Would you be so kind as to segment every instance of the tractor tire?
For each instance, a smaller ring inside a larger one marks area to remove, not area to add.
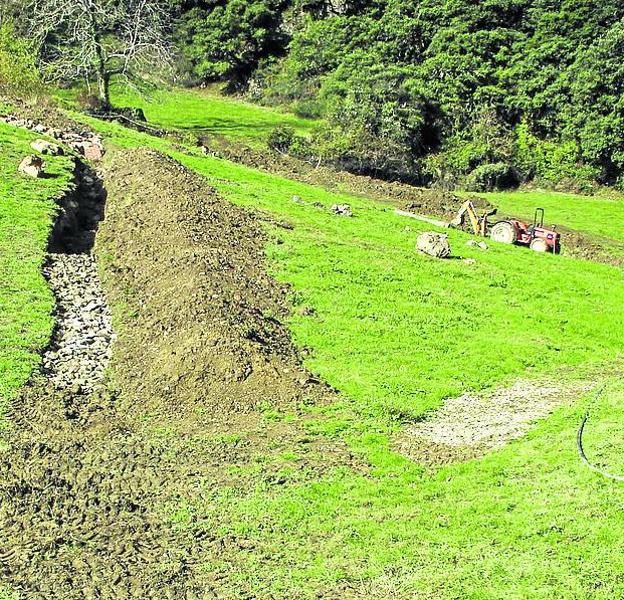
[[[531,242],[529,246],[531,250],[538,252],[549,252],[549,247],[545,240],[541,238],[534,238]]]
[[[490,236],[493,241],[509,244],[514,244],[517,240],[517,231],[512,223],[505,221],[500,221],[495,223],[491,231]]]

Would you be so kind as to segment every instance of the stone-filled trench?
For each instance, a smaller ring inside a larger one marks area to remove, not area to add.
[[[92,252],[99,222],[104,218],[106,195],[102,182],[94,171],[83,163],[78,162],[76,168],[76,191],[63,201],[63,212],[56,221],[50,240],[48,257],[43,271],[56,300],[55,327],[50,346],[43,356],[42,371],[57,389],[71,389],[77,393],[92,392],[103,377],[105,369],[111,357],[113,336],[112,316],[99,280],[96,258]]]
[[[335,393],[304,369],[286,327],[266,312],[286,311],[286,289],[267,274],[264,265],[264,238],[257,217],[219,197],[202,179],[169,158],[147,150],[111,151],[102,166],[103,179],[81,162],[76,167],[76,190],[62,201],[63,211],[54,227],[44,272],[57,299],[56,325],[40,369],[11,404],[9,430],[0,433],[0,585],[14,589],[20,599],[180,599],[259,597],[241,587],[240,576],[256,543],[247,533],[228,530],[229,508],[216,502],[224,489],[244,494],[259,485],[282,486],[295,481],[316,480],[340,464],[363,468],[341,441],[316,440],[301,421],[266,420],[259,407],[269,405],[297,411],[304,402],[330,403]],[[116,342],[93,251],[97,229],[101,237],[95,247],[106,253],[105,289],[120,312],[121,323]],[[305,458],[284,477],[284,448],[305,448]],[[181,527],[173,517],[181,507],[201,508],[203,515]],[[281,569],[283,558],[258,548],[259,556]],[[254,366],[241,376],[240,364]]]

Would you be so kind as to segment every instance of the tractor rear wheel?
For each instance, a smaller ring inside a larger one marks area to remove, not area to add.
[[[544,239],[540,238],[534,238],[531,242],[529,246],[531,250],[538,252],[545,252],[549,251],[548,245]]]
[[[517,240],[517,231],[515,227],[512,223],[505,221],[499,221],[492,228],[490,236],[493,241],[509,244],[514,244]]]

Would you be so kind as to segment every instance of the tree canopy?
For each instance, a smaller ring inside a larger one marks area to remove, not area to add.
[[[297,140],[290,146],[305,158],[330,161],[352,171],[424,183],[481,188],[535,180],[583,187],[596,182],[624,186],[624,4],[619,0],[337,0],[34,0],[27,11],[19,0],[0,0],[0,25],[12,19],[21,34],[40,43],[18,49],[22,62],[36,58],[44,73],[69,82],[80,77],[97,81],[101,102],[108,105],[108,84],[113,74],[152,73],[175,52],[179,80],[193,84],[217,81],[262,103],[286,106],[301,116],[320,118],[324,124],[313,140]],[[3,70],[8,73],[12,60],[4,60]]]
[[[499,163],[513,170],[517,179],[532,177],[556,178],[554,162],[560,162],[560,177],[614,183],[622,176],[624,125],[622,106],[624,5],[618,0],[357,0],[217,0],[183,13],[182,24],[196,78],[248,84],[255,98],[268,103],[285,104],[304,115],[326,118],[327,128],[318,144],[330,144],[336,159],[349,168],[424,181],[443,179],[452,185],[465,181],[476,168]]]

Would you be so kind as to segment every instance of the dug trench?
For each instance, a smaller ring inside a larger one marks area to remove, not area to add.
[[[314,437],[305,426],[310,406],[334,401],[334,392],[306,371],[282,321],[287,312],[287,289],[268,276],[264,266],[264,233],[256,216],[219,198],[204,180],[162,155],[145,150],[108,152],[100,176],[82,164],[77,167],[77,189],[63,201],[64,208],[51,235],[49,260],[43,269],[55,294],[57,326],[38,372],[12,405],[0,455],[0,525],[3,535],[0,557],[1,582],[25,598],[176,598],[245,597],[244,588],[232,576],[254,544],[250,535],[227,533],[227,514],[215,500],[223,491],[239,497],[259,485],[267,489],[321,477],[338,465],[364,470],[341,442]],[[173,517],[181,507],[213,506],[202,519],[175,526]],[[285,448],[302,450],[289,464],[280,458]]]

